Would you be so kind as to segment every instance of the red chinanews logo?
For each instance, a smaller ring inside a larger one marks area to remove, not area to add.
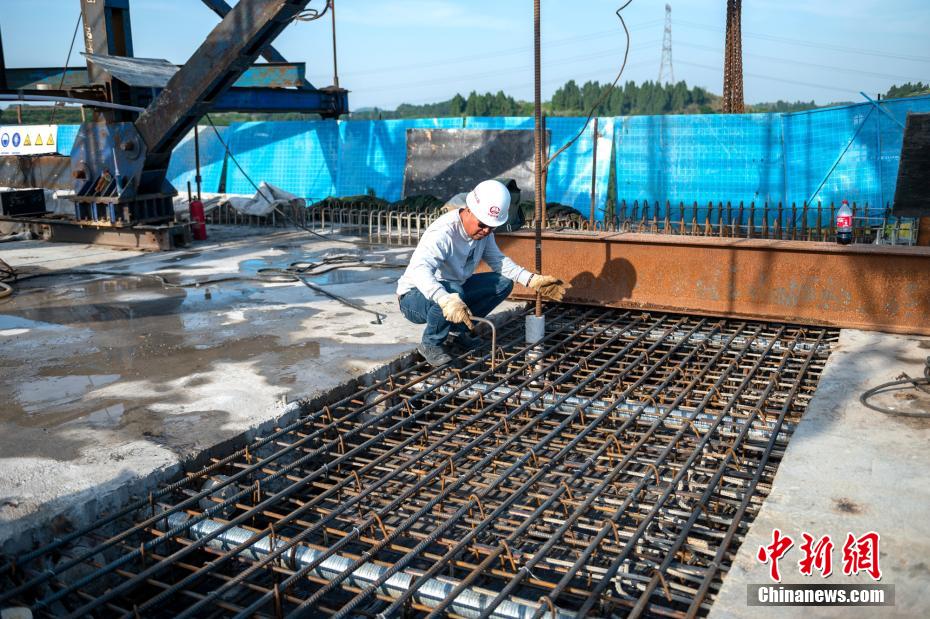
[[[500,216],[499,215],[501,211],[500,207],[495,206],[491,206],[489,209],[489,214],[494,217]]]
[[[873,530],[859,537],[849,531],[842,549],[842,571],[845,576],[855,576],[863,571],[875,581],[881,581],[882,574],[879,564],[880,555],[879,551],[880,535]],[[833,573],[832,557],[834,544],[829,534],[818,538],[804,531],[802,535],[804,542],[800,547],[803,556],[798,562],[799,570],[802,575],[812,576],[816,569],[824,579]],[[788,535],[782,535],[781,529],[775,528],[772,535],[772,544],[758,547],[757,558],[760,563],[770,563],[770,579],[775,582],[782,582],[778,562],[794,544],[794,540]]]

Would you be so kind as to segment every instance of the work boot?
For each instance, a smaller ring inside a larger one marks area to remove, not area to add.
[[[450,337],[450,345],[456,349],[464,352],[468,352],[486,345],[485,340],[466,331],[454,332]]]
[[[439,367],[452,361],[452,358],[444,346],[427,344],[422,342],[417,346],[417,350],[429,365],[435,367]]]

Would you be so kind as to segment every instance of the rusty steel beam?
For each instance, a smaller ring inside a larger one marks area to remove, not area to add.
[[[220,96],[229,89],[255,60],[263,48],[272,42],[310,0],[240,0],[214,29],[186,63],[174,75],[158,96],[136,120],[135,125],[147,148],[145,169],[166,168],[173,149]]]
[[[930,248],[863,245],[842,246],[828,243],[697,237],[674,237],[646,234],[544,232],[543,237],[543,271],[557,276],[573,285],[565,300],[594,305],[774,320],[901,333],[930,335]],[[496,235],[503,252],[522,265],[534,265],[534,239],[531,231]],[[512,296],[520,299],[535,299],[531,290],[517,285]]]

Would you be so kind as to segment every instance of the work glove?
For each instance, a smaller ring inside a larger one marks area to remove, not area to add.
[[[553,276],[538,274],[534,274],[529,283],[529,287],[538,292],[544,297],[556,301],[561,301],[570,286]]]
[[[443,313],[444,318],[448,321],[454,323],[464,323],[470,330],[473,329],[473,325],[468,307],[457,293],[451,293],[438,301]]]

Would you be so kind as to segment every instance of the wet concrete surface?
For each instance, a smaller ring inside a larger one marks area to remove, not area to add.
[[[352,309],[295,282],[227,281],[183,288],[167,286],[154,273],[173,283],[215,280],[235,276],[254,278],[262,268],[283,268],[300,261],[318,262],[333,255],[353,254],[371,261],[405,264],[411,248],[360,247],[316,239],[303,233],[234,230],[213,226],[211,241],[180,251],[151,254],[28,241],[3,250],[1,257],[23,273],[100,269],[119,274],[111,277],[66,274],[24,281],[16,286],[16,295],[0,303],[0,543],[87,496],[99,497],[117,485],[169,467],[276,416],[283,400],[320,394],[412,350],[423,328],[408,323],[399,313],[394,292],[401,269],[339,269],[306,279],[388,317],[379,326],[372,315]]]

